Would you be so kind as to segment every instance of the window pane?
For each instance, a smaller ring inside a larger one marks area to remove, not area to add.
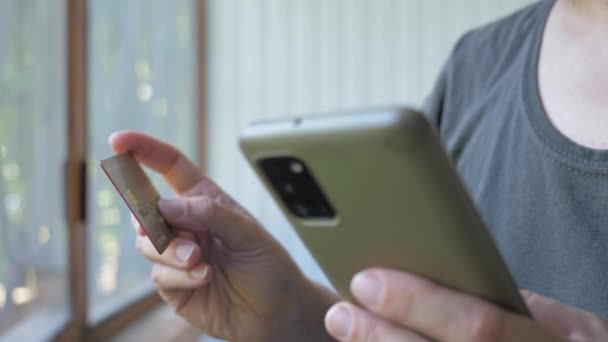
[[[150,263],[137,254],[134,248],[134,233],[131,227],[128,210],[99,167],[99,160],[112,155],[107,143],[108,136],[114,131],[127,128],[146,132],[175,144],[192,156],[195,149],[195,133],[196,122],[194,100],[195,79],[194,60],[195,55],[194,6],[193,1],[139,0],[133,1],[109,0],[91,0],[89,7],[90,29],[89,54],[89,190],[88,206],[89,252],[89,297],[92,310],[90,317],[94,321],[131,300],[151,284],[149,280]],[[153,181],[165,196],[172,195],[159,177],[153,177]]]
[[[65,220],[63,163],[66,158],[65,81],[64,2],[60,0],[46,1],[1,0],[0,5],[0,337],[17,336],[30,340],[50,332],[51,324],[68,312],[66,258],[66,224]]]

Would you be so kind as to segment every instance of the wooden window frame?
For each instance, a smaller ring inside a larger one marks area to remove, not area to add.
[[[87,56],[89,32],[88,0],[65,0],[66,22],[66,57],[68,152],[65,175],[66,207],[68,234],[68,261],[71,316],[57,331],[51,333],[52,340],[59,341],[90,340],[94,341],[107,339],[115,335],[130,324],[158,306],[162,301],[155,290],[146,291],[139,297],[121,307],[100,321],[91,323],[88,319],[87,259],[86,202],[86,185],[87,137],[88,63]],[[206,0],[193,0],[195,37],[197,46],[195,50],[196,86],[195,112],[197,117],[197,159],[202,170],[206,170],[207,162],[206,135],[207,123],[206,110],[207,106],[206,89]]]
[[[86,235],[84,219],[84,193],[86,178],[84,163],[86,156],[86,108],[87,104],[86,75],[86,23],[87,0],[65,0],[66,16],[66,64],[67,96],[66,100],[67,108],[68,153],[65,173],[66,211],[68,230],[68,282],[71,304],[70,302],[72,317],[61,332],[56,336],[55,340],[82,340],[84,336],[83,327],[86,321],[87,302],[86,297]]]

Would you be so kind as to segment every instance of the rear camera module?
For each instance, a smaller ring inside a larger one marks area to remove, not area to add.
[[[258,160],[258,165],[267,179],[290,213],[297,217],[304,219],[333,219],[335,216],[335,212],[332,206],[328,201],[321,189],[306,165],[303,161],[293,157],[273,157]]]

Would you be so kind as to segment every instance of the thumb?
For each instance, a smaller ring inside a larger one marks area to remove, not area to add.
[[[197,233],[207,233],[219,239],[230,248],[239,250],[255,248],[264,235],[261,229],[253,219],[241,211],[234,210],[208,196],[197,196],[195,197],[181,197],[173,199],[161,199],[158,204],[160,212],[168,223],[180,229],[187,230]]]
[[[522,290],[521,293],[535,320],[540,324],[558,335],[566,338],[570,341],[587,341],[591,338],[599,334],[605,338],[606,327],[604,323],[600,318],[589,312],[581,310],[577,308],[566,305],[557,301],[527,290]]]

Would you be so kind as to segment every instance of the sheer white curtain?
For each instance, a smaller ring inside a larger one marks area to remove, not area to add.
[[[419,105],[429,91],[454,42],[467,30],[509,13],[533,1],[526,0],[256,0],[209,0],[208,4],[209,98],[209,174],[223,187],[246,206],[289,250],[308,275],[325,282],[321,273],[246,164],[238,151],[237,138],[239,130],[253,120],[348,108],[395,104]]]

